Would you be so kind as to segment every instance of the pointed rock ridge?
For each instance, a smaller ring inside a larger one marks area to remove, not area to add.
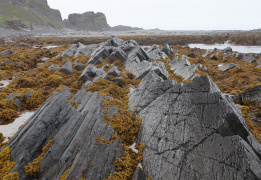
[[[171,64],[170,62],[171,68],[171,70],[174,70],[174,73],[178,75],[180,75],[184,77],[184,80],[193,79],[196,77],[200,76],[196,73],[195,72],[198,68],[199,65],[194,65],[196,64],[191,65],[189,61],[187,56],[183,55],[181,59],[180,59],[175,56],[173,58]]]
[[[242,58],[242,61],[245,62],[253,63],[256,62],[254,54],[246,55],[245,53]]]
[[[135,75],[137,79],[141,79],[147,75],[150,71],[153,71],[160,76],[165,80],[167,80],[169,76],[169,74],[163,62],[157,61],[150,62],[146,61],[144,61],[137,63],[135,61],[131,61],[133,62],[127,64],[126,66],[126,70],[129,71]]]
[[[143,153],[143,160],[142,167],[147,177],[153,177],[153,179],[211,179],[261,179],[261,146],[253,137],[247,128],[244,120],[240,111],[231,98],[223,96],[219,89],[211,79],[207,76],[196,77],[190,82],[185,84],[173,82],[164,81],[154,73],[150,72],[142,81],[140,85],[130,97],[129,105],[132,109],[137,108],[139,112],[138,116],[142,119],[137,141],[143,143],[146,147]]]
[[[83,90],[79,91],[72,99],[75,103],[80,103],[77,110],[67,101],[71,94],[67,89],[64,89],[52,95],[37,111],[17,133],[13,139],[8,144],[11,148],[11,156],[12,160],[17,162],[12,171],[20,173],[20,179],[28,179],[29,177],[25,176],[24,166],[33,161],[34,158],[41,153],[43,147],[54,137],[51,146],[44,156],[39,165],[40,169],[38,175],[40,179],[59,179],[64,172],[70,168],[67,179],[78,179],[87,177],[90,179],[102,179],[107,177],[115,171],[114,161],[116,157],[121,157],[124,151],[118,139],[111,144],[101,143],[97,142],[96,138],[102,137],[109,141],[115,132],[111,126],[104,123],[105,112],[102,107],[102,99],[108,99],[109,97],[102,96],[97,93],[88,93]],[[117,107],[109,110],[111,115],[118,113]]]
[[[68,75],[72,75],[73,69],[72,70],[72,65],[71,61],[69,61],[63,65],[59,70],[59,72],[61,72]]]
[[[118,38],[114,35],[112,35],[109,40],[106,41],[104,45],[105,46],[109,46],[118,47],[123,45],[124,43],[124,41],[123,40]]]
[[[163,59],[167,58],[167,55],[159,49],[159,48],[155,43],[152,47],[147,50],[147,54],[148,53],[151,60],[159,59]]]
[[[172,49],[173,48],[169,48],[171,47],[167,44],[164,44],[163,49],[162,47],[162,52],[163,52],[168,56],[169,56],[175,53]]]

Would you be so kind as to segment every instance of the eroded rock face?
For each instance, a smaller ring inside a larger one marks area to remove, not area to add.
[[[39,178],[57,179],[70,167],[70,171],[67,177],[69,179],[78,179],[88,177],[87,179],[102,179],[107,177],[115,171],[114,161],[116,157],[121,157],[123,154],[123,149],[120,142],[116,140],[113,144],[99,143],[95,137],[103,137],[109,141],[111,137],[115,132],[111,126],[104,123],[103,120],[105,113],[101,106],[102,104],[102,98],[109,98],[100,96],[98,93],[88,93],[84,91],[79,91],[71,101],[77,102],[81,102],[77,110],[67,101],[71,94],[68,90],[64,89],[50,97],[42,106],[27,122],[24,126],[8,144],[11,148],[11,153],[12,160],[17,162],[12,171],[20,173],[20,179],[29,179],[24,174],[24,166],[33,161],[34,157],[40,154],[43,147],[54,136],[53,142],[51,147],[47,152],[39,165],[40,167]],[[112,114],[117,113],[117,109],[113,108],[110,113]]]
[[[235,105],[231,99],[222,95],[218,88],[211,80],[208,76],[196,77],[193,81],[183,85],[175,82],[164,81],[155,74],[148,74],[142,81],[140,85],[130,98],[130,107],[138,109],[139,115],[143,120],[138,135],[138,142],[142,142],[146,147],[143,153],[143,161],[142,165],[147,177],[152,177],[155,179],[242,179],[261,179],[261,163],[260,159],[261,151],[261,145],[256,141],[248,130],[240,111]]]

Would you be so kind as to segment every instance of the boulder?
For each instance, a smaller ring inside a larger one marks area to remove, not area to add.
[[[84,68],[83,64],[79,63],[78,62],[75,66],[75,68],[79,71],[80,71]]]
[[[202,57],[203,58],[207,57],[208,55],[209,57],[209,53],[207,52],[203,54]]]
[[[138,46],[136,47],[129,53],[127,58],[127,62],[133,62],[133,61],[137,63],[141,62],[145,60],[149,60],[150,59],[149,55],[142,47]]]
[[[243,104],[249,104],[247,103],[257,104],[261,103],[261,85],[257,85],[259,86],[255,86],[253,89],[243,92],[241,95]]]
[[[167,56],[164,52],[160,50],[158,46],[155,44],[152,46],[150,46],[152,47],[148,49],[147,52],[151,60],[162,59],[166,59],[167,57]]]
[[[136,76],[136,79],[141,79],[147,75],[150,71],[153,71],[161,77],[166,80],[167,78],[168,80],[169,75],[168,71],[167,71],[164,63],[159,61],[147,62],[149,61],[143,61],[139,63],[137,63],[127,64],[126,69],[128,71],[132,73]]]
[[[175,74],[183,76],[184,80],[192,79],[200,75],[194,72],[198,69],[198,66],[194,64],[192,66],[188,60],[187,56],[183,55],[181,59],[177,58],[173,58],[175,59],[170,63],[172,71],[173,69]]]
[[[135,101],[129,100],[129,106],[138,109],[138,117],[142,118],[142,122],[138,134],[137,142],[143,143],[146,147],[143,152],[143,159],[142,166],[146,177],[153,177],[153,179],[178,179],[182,180],[193,179],[237,179],[241,180],[246,179],[261,179],[261,163],[260,159],[261,151],[261,146],[255,139],[249,131],[242,116],[241,112],[231,99],[223,96],[218,88],[208,76],[201,76],[194,79],[184,85],[180,83],[165,81],[156,81],[161,77],[147,78],[145,77],[136,91],[131,95],[130,99],[136,99]]]
[[[0,55],[4,56],[11,55],[13,54],[12,50],[8,50],[6,51]]]
[[[72,63],[69,61],[63,65],[59,70],[59,72],[61,72],[68,75],[72,75],[73,70],[72,67]]]
[[[108,51],[102,46],[104,45],[102,45],[94,51],[91,56],[91,57],[88,62],[90,64],[99,64],[101,63],[103,59],[108,59],[109,55],[110,55]]]
[[[65,57],[69,57],[74,56],[76,52],[78,47],[77,44],[72,44],[70,48],[64,51],[57,56]]]
[[[228,63],[230,64],[223,65],[218,68],[218,69],[223,71],[224,72],[229,70],[237,66],[233,63]]]
[[[210,59],[215,60],[217,60],[217,56],[216,58],[215,54],[211,54],[213,55],[210,55]]]
[[[89,80],[97,74],[95,73],[99,70],[94,66],[95,65],[89,64],[84,70],[81,75],[80,77],[80,81],[81,79],[83,82],[87,82],[85,81]]]
[[[56,64],[52,64],[51,66],[47,68],[49,71],[55,70],[60,68],[60,66]]]
[[[0,66],[5,66],[10,63],[9,61],[5,61],[1,63]]]
[[[117,67],[113,66],[115,67],[113,67],[106,73],[105,78],[105,79],[109,79],[110,76],[119,77],[120,76],[120,72]]]
[[[229,53],[233,51],[231,47],[228,47],[223,50],[225,54],[226,53]]]
[[[118,47],[124,44],[124,41],[123,40],[116,37],[117,36],[112,35],[109,40],[108,39],[105,43],[105,46],[111,46]]]
[[[168,56],[169,56],[175,53],[170,47],[168,44],[164,44],[163,49],[162,47],[162,52],[163,52]]]
[[[253,63],[256,62],[254,55],[248,55],[244,54],[242,58],[242,61],[245,62]]]
[[[19,109],[20,105],[21,107],[22,101],[17,97],[15,97],[19,94],[15,93],[11,93],[8,97],[4,98],[10,101],[14,101]]]
[[[235,58],[241,59],[242,58],[242,54],[240,53],[236,53]]]
[[[49,58],[45,57],[41,59],[42,61],[47,62],[51,59]]]
[[[261,59],[260,57],[258,61],[257,59],[258,66],[261,67]]]

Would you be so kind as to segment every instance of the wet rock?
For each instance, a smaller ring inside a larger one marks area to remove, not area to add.
[[[72,64],[69,60],[68,62],[64,64],[61,68],[60,70],[59,68],[59,72],[61,72],[68,75],[72,75],[73,69],[72,68]]]
[[[19,109],[20,105],[21,107],[22,101],[17,97],[15,97],[19,94],[15,93],[11,93],[8,97],[5,98],[10,101],[14,101]]]
[[[136,91],[131,95],[130,99],[136,99],[135,101],[129,100],[129,106],[139,110],[138,116],[142,118],[142,123],[139,130],[137,142],[142,142],[146,147],[143,153],[143,158],[142,167],[147,177],[153,177],[153,179],[178,179],[182,180],[193,179],[231,179],[235,178],[240,180],[247,179],[261,179],[261,173],[260,171],[261,165],[260,157],[261,153],[261,146],[255,139],[249,131],[239,109],[233,102],[231,98],[223,96],[219,89],[208,76],[197,77],[191,82],[184,84],[173,82],[163,81],[165,82],[157,81],[158,77],[154,74],[155,77],[144,78]]]
[[[79,63],[75,65],[75,68],[79,71],[80,71],[84,68],[83,64]]]
[[[209,54],[207,51],[206,53],[202,55],[202,58],[204,58],[210,55]]]
[[[11,55],[13,54],[12,50],[8,50],[6,51],[0,55],[4,56]]]
[[[19,62],[15,62],[13,65],[13,67],[17,67],[19,64]]]
[[[111,126],[104,123],[103,120],[105,112],[101,106],[103,98],[109,98],[101,96],[97,93],[88,93],[84,91],[79,91],[71,100],[75,102],[81,102],[77,110],[67,101],[71,94],[68,90],[64,89],[54,94],[45,102],[17,133],[16,135],[8,144],[11,148],[11,160],[17,162],[12,171],[20,173],[20,179],[28,179],[24,173],[24,166],[33,161],[34,158],[41,153],[41,149],[54,137],[52,145],[39,164],[40,172],[38,173],[39,179],[59,179],[66,170],[70,168],[67,178],[72,179],[88,178],[89,179],[102,179],[107,177],[115,171],[114,161],[123,155],[124,151],[118,139],[112,144],[100,143],[96,141],[96,137],[102,137],[109,140],[115,132]],[[113,115],[117,110],[109,110]]]
[[[81,79],[83,82],[87,82],[85,81],[89,80],[97,74],[95,73],[99,70],[94,66],[95,65],[89,64],[84,70],[81,75],[80,77],[80,81]]]
[[[231,47],[228,47],[223,50],[225,54],[226,53],[229,53],[233,51]]]
[[[45,57],[41,59],[42,61],[47,62],[51,59],[49,58]]]
[[[60,68],[60,66],[56,64],[52,64],[51,66],[47,68],[49,71],[55,70]]]
[[[241,59],[242,58],[242,54],[240,53],[236,53],[235,58]]]
[[[261,58],[259,58],[259,60],[257,62],[259,67],[261,67]]]
[[[133,175],[132,180],[146,180],[146,177],[144,171],[140,169],[136,169]]]
[[[102,45],[94,51],[91,56],[91,57],[88,62],[90,64],[99,64],[101,63],[103,59],[108,59],[109,55],[110,55],[108,51],[102,46],[104,45]]]
[[[242,61],[245,62],[253,63],[256,62],[255,57],[252,55],[248,55],[244,54],[242,58]]]
[[[105,76],[105,79],[109,79],[110,76],[119,77],[120,76],[120,72],[117,67],[113,66],[115,67],[113,67],[109,70]]]
[[[121,77],[117,77],[112,81],[115,82],[121,87],[124,87],[125,85],[123,81],[123,78]]]
[[[190,63],[187,58],[187,56],[183,55],[181,59],[177,58],[176,58],[170,63],[171,67],[171,70],[174,70],[174,73],[178,75],[180,75],[184,77],[184,80],[192,79],[200,75],[194,72],[198,69],[198,66],[194,64],[192,66]]]
[[[150,62],[146,61],[143,61],[139,63],[134,62],[131,64],[127,64],[126,69],[126,70],[131,72],[132,73],[136,76],[136,79],[141,79],[147,75],[150,71],[153,71],[161,77],[166,80],[167,78],[168,80],[169,75],[168,71],[167,71],[165,66],[163,62],[157,61]]]
[[[167,56],[164,52],[160,50],[158,46],[155,44],[150,48],[148,49],[147,53],[148,53],[151,60],[162,59],[168,58],[167,57]]]
[[[105,42],[105,46],[111,46],[118,47],[124,44],[124,41],[121,39],[120,39],[113,35],[114,36],[109,37],[111,38]]]
[[[212,54],[210,57],[210,59],[217,60],[217,56],[216,58],[215,54]]]
[[[162,51],[163,52],[168,56],[169,56],[175,53],[170,47],[168,44],[164,44]]]
[[[149,60],[150,58],[148,53],[141,47],[138,46],[136,47],[129,53],[127,58],[127,62],[133,62],[133,61],[137,63],[141,62],[145,60]]]
[[[233,63],[228,63],[230,64],[223,65],[218,68],[218,69],[223,71],[224,72],[229,70],[237,66]]]
[[[241,95],[243,103],[244,104],[250,104],[248,103],[256,104],[261,103],[261,85],[257,85],[259,86],[255,86],[253,89],[243,92]]]
[[[9,61],[5,61],[1,63],[0,66],[5,66],[10,63]]]

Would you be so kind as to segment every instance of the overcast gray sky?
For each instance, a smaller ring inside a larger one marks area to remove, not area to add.
[[[65,20],[70,13],[83,13],[88,11],[101,12],[105,13],[109,26],[126,25],[145,28],[143,29],[149,29],[158,28],[166,30],[232,30],[236,29],[241,30],[247,30],[261,28],[261,0],[181,0],[48,0],[50,7],[61,11],[62,16]]]

